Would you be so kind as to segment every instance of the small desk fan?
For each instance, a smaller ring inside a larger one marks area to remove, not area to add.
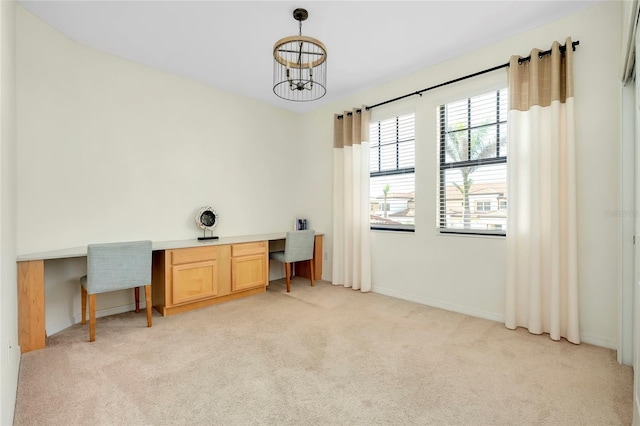
[[[212,229],[217,225],[218,217],[218,213],[209,206],[205,206],[200,209],[197,214],[195,218],[196,223],[203,231],[203,236],[198,238],[198,240],[213,240],[218,239],[218,236],[213,236]],[[212,234],[207,237],[206,233],[208,231]]]

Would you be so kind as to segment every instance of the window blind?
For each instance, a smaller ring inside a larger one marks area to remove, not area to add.
[[[370,130],[370,222],[372,229],[405,230],[413,230],[415,222],[415,114],[411,113],[371,123]]]
[[[507,227],[507,212],[508,200],[506,167],[508,151],[507,134],[508,92],[506,88],[496,91],[442,105],[439,107],[440,127],[438,226],[441,232],[493,234],[505,235]]]

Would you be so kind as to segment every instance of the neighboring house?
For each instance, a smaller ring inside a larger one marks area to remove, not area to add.
[[[499,183],[492,182],[488,183],[474,183],[471,187],[469,194],[469,215],[470,228],[477,229],[499,230],[506,229],[507,223],[507,189],[504,182]],[[448,185],[446,189],[447,204],[446,205],[446,217],[449,228],[464,228],[465,211],[464,198],[460,190],[453,185]]]
[[[504,181],[500,183],[478,183],[472,185],[469,195],[469,220],[471,228],[477,229],[501,230],[506,229],[507,190]],[[415,192],[409,193],[387,193],[386,203],[383,195],[370,199],[370,224],[413,224],[415,217]],[[464,228],[465,211],[463,194],[453,185],[449,185],[446,191],[447,196],[446,215],[449,228]]]
[[[393,224],[401,223],[402,224],[413,224],[415,215],[415,192],[408,193],[388,193],[386,197],[386,205],[384,194],[371,199],[370,204],[370,211],[371,223],[380,224],[384,223]]]
[[[400,223],[396,221],[372,214],[370,216],[370,224],[373,225],[396,225]]]

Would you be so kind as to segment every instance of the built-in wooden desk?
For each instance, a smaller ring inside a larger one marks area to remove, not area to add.
[[[46,344],[45,313],[45,264],[47,260],[52,260],[81,257],[87,257],[87,246],[21,255],[17,257],[18,277],[18,338],[22,353],[44,348]],[[246,243],[267,242],[269,246],[269,251],[282,250],[286,232],[226,237],[221,237],[217,240],[188,240],[153,242],[153,268],[155,272],[162,269],[158,263],[160,259],[164,259],[163,252],[173,250],[212,246],[232,246]],[[322,273],[323,247],[323,234],[319,233],[316,236],[314,254],[314,279],[321,279]],[[247,296],[266,290],[266,284],[261,287],[234,290],[238,294],[244,291]],[[309,270],[303,262],[297,268],[296,274],[302,276],[309,276]],[[154,294],[161,294],[158,289],[154,287]],[[169,312],[165,309],[161,314],[165,315]],[[172,312],[180,312],[179,308]],[[266,276],[268,284],[268,272]]]

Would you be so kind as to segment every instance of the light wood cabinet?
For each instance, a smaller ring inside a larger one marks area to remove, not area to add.
[[[175,305],[205,298],[214,297],[217,295],[217,260],[193,263],[192,264],[178,265],[172,267],[172,296],[173,304]]]
[[[163,314],[167,315],[264,292],[268,283],[268,253],[264,254],[264,267],[251,251],[256,247],[239,241],[269,242],[270,246],[267,251],[283,251],[286,232],[276,233],[237,237],[227,237],[218,244],[204,245],[196,240],[154,242],[152,269],[152,295],[154,308]],[[38,253],[17,256],[18,311],[18,342],[23,353],[46,347],[45,288],[46,264],[54,261],[87,256],[86,246],[71,248],[64,248]],[[316,236],[314,256],[316,280],[322,276],[322,234]],[[298,275],[305,274],[304,263],[300,263],[296,269]],[[231,247],[235,247],[234,258],[236,263],[232,266]],[[232,268],[234,272],[234,290],[232,290]],[[211,256],[212,247],[216,252],[215,257]],[[174,281],[179,282],[174,288]]]
[[[261,286],[266,286],[268,282],[268,245],[266,241],[254,243],[234,244],[232,247],[231,270],[231,291],[236,292],[241,291]]]
[[[154,308],[164,316],[173,314],[259,293],[264,292],[268,283],[268,253],[266,241],[248,243],[199,247],[158,251],[153,253],[152,286]]]
[[[218,247],[201,247],[176,250],[170,250],[169,254],[171,261],[171,279],[169,283],[171,294],[170,300],[172,306],[207,298],[215,297],[218,293]]]

